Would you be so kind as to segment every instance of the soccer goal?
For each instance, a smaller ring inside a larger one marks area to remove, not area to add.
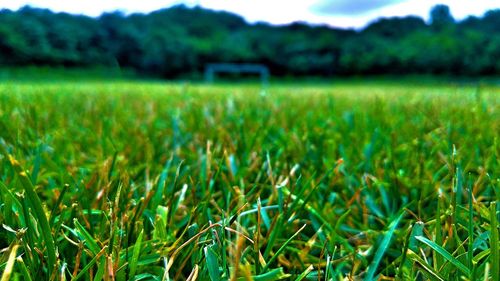
[[[205,72],[205,80],[209,83],[213,83],[216,78],[217,74],[221,73],[238,74],[255,74],[259,75],[263,87],[267,86],[269,79],[270,74],[269,70],[266,66],[259,64],[248,64],[226,63],[212,63],[206,65]]]

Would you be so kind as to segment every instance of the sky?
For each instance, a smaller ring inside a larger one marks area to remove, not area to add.
[[[429,11],[433,5],[440,4],[445,4],[449,6],[452,14],[457,19],[462,19],[470,15],[482,16],[487,10],[500,8],[500,1],[496,0],[353,0],[139,0],[30,0],[0,0],[0,8],[15,10],[25,5],[50,9],[57,12],[62,11],[77,14],[85,14],[91,16],[97,16],[104,12],[119,10],[127,13],[140,12],[144,13],[178,4],[185,4],[189,6],[199,5],[206,8],[232,12],[240,15],[250,22],[262,21],[277,24],[285,24],[297,21],[303,21],[315,24],[325,24],[337,27],[352,28],[361,28],[377,18],[384,17],[416,15],[428,20]]]

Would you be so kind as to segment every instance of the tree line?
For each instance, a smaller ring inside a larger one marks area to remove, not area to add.
[[[272,74],[277,76],[294,75],[329,76],[340,75],[401,74],[486,75],[500,74],[500,9],[488,11],[481,17],[472,16],[460,21],[455,20],[446,5],[437,5],[431,9],[429,23],[416,16],[385,18],[374,21],[361,30],[343,29],[300,23],[278,26],[262,23],[249,24],[242,17],[229,13],[179,5],[145,14],[105,13],[96,18],[80,15],[61,13],[26,6],[16,11],[0,10],[0,63],[4,66],[33,66],[93,67],[97,66],[131,68],[140,73],[170,78],[189,75],[196,76],[203,72],[205,64],[212,62],[260,63],[268,66]]]

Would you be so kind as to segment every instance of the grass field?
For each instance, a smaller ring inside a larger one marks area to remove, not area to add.
[[[24,82],[0,84],[0,271],[4,280],[288,280],[499,280],[498,202],[500,195],[500,88],[492,86],[421,85],[408,83],[340,83],[315,86],[293,84],[275,85],[262,92],[258,86],[229,84],[212,86],[150,82]]]

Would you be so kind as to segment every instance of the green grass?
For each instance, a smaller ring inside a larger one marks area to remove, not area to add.
[[[71,81],[61,82],[39,81],[10,81],[0,85],[0,262],[2,280],[363,280],[499,280],[498,202],[500,198],[500,89],[492,86],[398,83],[380,83],[288,84],[275,85],[264,91],[255,85],[231,84],[208,86],[184,83]]]

